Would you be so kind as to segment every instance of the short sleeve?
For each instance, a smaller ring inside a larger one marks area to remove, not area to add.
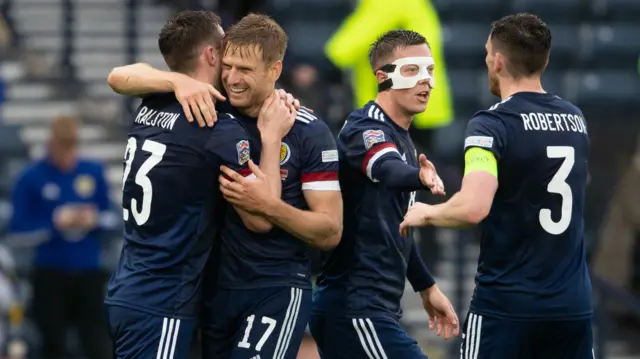
[[[225,165],[244,176],[247,177],[252,174],[248,167],[248,162],[251,158],[251,151],[249,137],[244,127],[234,119],[230,117],[223,117],[218,120],[215,126],[212,130],[206,146],[206,150],[209,156],[214,158],[213,162]]]
[[[359,120],[360,124],[356,125],[350,125],[341,132],[339,140],[344,147],[345,158],[351,167],[359,169],[368,177],[376,183],[375,172],[376,164],[382,163],[385,158],[396,157],[401,160],[401,156],[395,144],[391,131],[378,121],[370,120]]]
[[[331,191],[339,191],[340,189],[338,178],[338,167],[339,167],[337,146],[333,135],[327,125],[322,120],[316,119],[307,125],[303,142],[303,152],[305,156],[301,176],[302,190],[308,190]]]
[[[500,119],[487,113],[478,113],[468,123],[465,133],[464,150],[465,152],[471,148],[481,148],[491,151],[497,159],[500,159],[506,148],[507,142],[507,138],[505,126]]]

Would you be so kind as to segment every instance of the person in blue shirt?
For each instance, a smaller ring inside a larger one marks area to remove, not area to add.
[[[32,241],[35,251],[32,283],[34,288],[33,309],[36,323],[42,335],[44,358],[59,358],[66,355],[67,330],[70,324],[77,325],[84,355],[91,359],[109,357],[107,336],[102,324],[102,298],[105,276],[101,269],[101,230],[119,224],[111,211],[108,190],[101,163],[78,158],[77,149],[79,124],[74,117],[59,117],[52,122],[47,156],[29,165],[18,178],[12,195],[13,213],[10,228],[15,239],[21,241]]]

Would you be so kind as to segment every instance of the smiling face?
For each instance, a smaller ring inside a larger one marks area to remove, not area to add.
[[[228,29],[223,42],[223,50],[221,79],[231,104],[251,116],[257,116],[264,100],[271,94],[282,71],[282,61],[287,48],[288,37],[282,28],[273,20],[265,15],[249,14]]]
[[[267,96],[273,91],[276,81],[280,74],[282,66],[282,62],[278,60],[271,64],[266,63],[263,59],[262,51],[259,45],[236,46],[232,43],[228,43],[222,61],[222,82],[228,96],[230,103],[234,106],[240,108],[248,108],[262,103]]]

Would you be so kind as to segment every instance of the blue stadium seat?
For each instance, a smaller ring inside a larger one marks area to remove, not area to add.
[[[308,23],[296,21],[282,25],[289,37],[289,41],[287,53],[287,62],[297,62],[297,59],[304,58],[312,64],[318,67],[323,67],[326,60],[324,51],[326,43],[336,30],[336,26],[331,24],[323,23]]]
[[[20,138],[20,126],[0,124],[0,174],[0,195],[8,195],[12,187],[16,176],[23,167],[28,158],[28,148]]]
[[[507,9],[503,6],[503,0],[433,0],[433,3],[437,10],[440,18],[443,23],[454,21],[466,21],[482,23],[488,23],[506,14]]]
[[[522,12],[528,12],[540,16],[543,21],[555,23],[575,23],[584,18],[584,14],[589,13],[588,4],[583,0],[512,0],[511,5],[511,10],[513,13]]]
[[[483,82],[479,81],[481,77],[486,76],[486,72],[475,70],[449,70],[448,75],[453,96],[455,109],[456,109],[456,116],[468,117],[481,108],[481,104],[480,100],[483,93],[489,91],[488,87],[485,87]]]
[[[564,81],[564,76],[562,72],[556,71],[548,71],[543,74],[542,83],[544,90],[550,93],[564,98],[567,95],[565,90]]]
[[[631,120],[636,112],[640,110],[640,103],[637,98],[640,98],[640,78],[636,72],[630,71],[601,71],[599,72],[594,72],[578,74],[575,82],[576,104],[583,109],[586,115],[597,113],[605,118],[625,116]]]
[[[588,65],[593,68],[603,68],[625,70],[637,69],[638,57],[640,54],[640,41],[637,40],[640,33],[640,26],[636,25],[613,25],[602,25],[591,27],[589,33],[591,42],[588,44],[590,49]]]
[[[272,1],[268,8],[268,13],[277,21],[283,25],[290,21],[311,22],[322,22],[327,21],[338,24],[344,20],[352,11],[354,7],[352,3],[348,1],[338,0],[297,0],[288,2],[276,1]]]
[[[640,17],[640,1],[636,0],[598,0],[596,9],[599,17],[609,21],[633,23],[637,24]]]
[[[444,25],[442,29],[446,63],[449,68],[462,69],[481,69],[486,68],[485,61],[486,53],[485,46],[489,33],[489,27],[484,25],[478,25],[462,23]]]
[[[579,29],[577,26],[567,25],[563,25],[549,24],[552,34],[552,44],[549,64],[549,68],[555,70],[562,70],[576,67],[580,64],[582,59],[580,50],[581,50],[582,39],[579,33]]]

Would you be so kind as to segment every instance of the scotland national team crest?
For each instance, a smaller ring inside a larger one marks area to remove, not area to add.
[[[92,196],[95,192],[95,186],[96,188],[95,180],[91,176],[87,175],[79,175],[74,182],[74,189],[78,196],[84,198],[88,198]]]
[[[366,149],[370,149],[374,144],[378,143],[385,142],[384,132],[381,130],[368,130],[363,132],[363,138]]]
[[[281,144],[280,153],[280,165],[282,165],[286,163],[289,159],[291,154],[290,148],[286,143],[282,142]]]
[[[250,158],[250,148],[249,141],[247,140],[240,140],[236,145],[237,152],[238,156],[238,161],[239,165],[242,165],[248,162]]]

